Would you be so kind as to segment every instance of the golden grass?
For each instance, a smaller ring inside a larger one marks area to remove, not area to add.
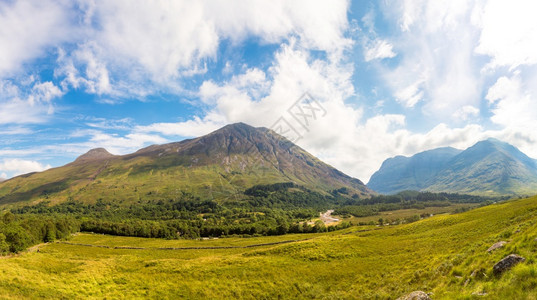
[[[28,253],[0,261],[0,296],[7,299],[30,298],[89,298],[102,299],[171,298],[224,299],[234,298],[257,299],[289,298],[366,299],[394,299],[413,290],[421,290],[434,293],[434,299],[475,299],[474,293],[486,293],[489,299],[533,299],[537,282],[537,266],[535,262],[537,246],[537,197],[497,204],[454,215],[440,215],[406,225],[377,227],[373,226],[355,227],[331,233],[248,238],[228,238],[212,240],[166,240],[82,234],[73,237],[69,242],[74,243],[112,246],[131,246],[148,248],[169,247],[195,247],[244,246],[290,240],[310,239],[293,243],[248,248],[172,250],[147,249],[143,250],[113,249],[54,243],[42,246],[39,252]],[[510,252],[525,256],[526,261],[500,277],[492,276],[492,265]],[[490,254],[485,249],[499,240],[509,241],[506,246]]]

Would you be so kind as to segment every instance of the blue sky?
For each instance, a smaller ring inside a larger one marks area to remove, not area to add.
[[[256,126],[270,127],[282,120],[301,137],[296,142],[306,150],[345,172],[366,182],[385,158],[446,146],[465,148],[487,137],[495,137],[513,144],[532,157],[537,158],[537,20],[533,15],[537,8],[533,1],[230,1],[154,1],[45,0],[41,1],[0,1],[0,177],[6,178],[65,164],[92,148],[104,147],[114,154],[126,154],[151,144],[172,142],[208,133],[230,123],[243,122]],[[322,112],[310,117],[306,127],[296,113],[305,96]]]

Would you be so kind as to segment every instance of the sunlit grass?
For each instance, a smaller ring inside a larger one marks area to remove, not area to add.
[[[144,250],[112,249],[55,243],[41,247],[39,252],[28,253],[0,261],[0,294],[6,298],[77,298],[256,298],[326,298],[393,299],[416,289],[434,293],[434,299],[474,299],[479,293],[493,299],[532,299],[537,282],[536,252],[537,248],[537,197],[497,204],[454,215],[440,215],[406,225],[377,227],[373,226],[354,227],[332,233],[245,238],[225,238],[209,240],[162,240],[87,234],[76,235],[69,242],[74,243],[111,246],[131,246],[149,248]],[[524,256],[527,260],[501,276],[493,276],[492,269],[493,264],[511,252]],[[243,246],[285,241],[286,240],[305,240],[293,243],[246,248],[179,250],[157,250],[163,247],[194,247]],[[491,253],[486,252],[487,247],[500,240],[508,241],[507,245]]]

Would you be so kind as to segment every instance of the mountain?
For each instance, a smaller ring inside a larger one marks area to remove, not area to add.
[[[490,139],[480,142],[463,151],[450,148],[441,148],[423,152],[410,157],[397,157],[386,160],[381,167],[371,178],[367,186],[379,192],[389,194],[408,189],[439,192],[452,192],[488,195],[510,195],[531,194],[537,192],[537,162],[530,158],[513,146],[495,139]]]
[[[83,155],[79,156],[73,163],[77,164],[83,164],[92,161],[96,161],[108,159],[115,157],[111,154],[105,149],[103,148],[97,148],[89,151]]]
[[[446,167],[446,164],[455,156],[461,152],[460,150],[448,147],[446,148],[440,148],[419,153],[411,157],[398,156],[393,158],[387,159],[382,165],[379,171],[373,174],[367,186],[378,192],[386,194],[391,194],[406,190],[423,190],[427,185],[428,181],[432,178],[441,170]]]
[[[38,203],[45,200],[55,204],[69,200],[92,204],[99,199],[113,200],[118,203],[140,203],[146,201],[177,198],[181,193],[189,193],[202,199],[223,201],[240,200],[243,191],[255,185],[289,182],[327,195],[332,190],[345,188],[349,196],[355,194],[359,197],[367,197],[373,193],[359,180],[346,175],[321,161],[276,133],[266,128],[255,128],[242,123],[229,125],[207,135],[201,137],[163,145],[154,145],[124,156],[114,156],[102,148],[91,150],[67,165],[42,172],[23,175],[0,183],[0,205],[22,202]]]

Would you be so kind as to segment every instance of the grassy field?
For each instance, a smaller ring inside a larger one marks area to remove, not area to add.
[[[80,234],[73,237],[69,243],[117,247],[132,246],[146,249],[118,249],[68,244],[59,242],[40,246],[38,250],[0,260],[0,298],[129,298],[239,298],[262,299],[274,298],[381,299],[394,299],[413,290],[421,290],[432,293],[434,299],[536,299],[537,275],[536,253],[537,247],[537,197],[492,205],[455,215],[439,215],[407,225],[356,227],[329,233],[250,238],[228,238],[208,240],[165,240],[119,237],[91,234]],[[523,256],[527,260],[501,276],[492,275],[492,265],[511,252]],[[489,254],[485,250],[500,239],[508,242],[506,246]],[[206,249],[163,250],[157,248],[181,248],[214,248]],[[260,244],[297,240],[287,244],[265,245]],[[234,248],[217,249],[230,246]]]
[[[356,217],[352,216],[348,218],[340,218],[340,216],[334,216],[344,221],[349,221],[355,224],[362,222],[368,223],[372,221],[377,222],[381,218],[387,222],[399,219],[403,219],[417,215],[428,214],[428,215],[449,214],[454,212],[458,209],[471,209],[480,205],[477,203],[455,203],[448,206],[442,207],[428,207],[421,209],[403,209],[392,211],[387,211],[381,212],[377,215],[361,217]]]

